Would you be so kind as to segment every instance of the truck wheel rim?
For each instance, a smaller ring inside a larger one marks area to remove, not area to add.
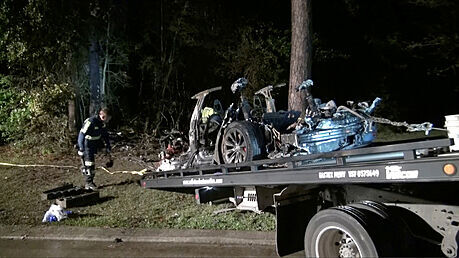
[[[321,230],[318,235],[316,240],[315,247],[315,251],[316,257],[362,257],[359,246],[354,239],[351,234],[340,228],[334,226],[330,226]]]
[[[230,129],[230,131],[226,134],[224,144],[223,143],[225,162],[228,163],[240,163],[245,161],[247,156],[247,143],[244,138],[242,134],[239,130]]]

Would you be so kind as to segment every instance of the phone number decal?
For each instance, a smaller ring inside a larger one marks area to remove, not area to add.
[[[328,171],[319,172],[318,175],[319,179],[330,179],[351,178],[377,178],[381,175],[379,169],[364,169],[362,170],[355,170]]]

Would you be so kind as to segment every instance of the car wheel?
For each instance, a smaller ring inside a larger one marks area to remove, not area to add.
[[[240,121],[229,124],[224,133],[222,142],[221,147],[221,151],[223,158],[224,163],[239,163],[251,161],[261,156],[262,154],[262,143],[261,139],[260,134],[255,126],[249,122],[245,121]]]

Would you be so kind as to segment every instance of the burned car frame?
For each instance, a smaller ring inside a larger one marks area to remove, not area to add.
[[[216,98],[212,103],[212,108],[205,104],[209,94],[219,91],[223,87],[216,87],[195,94],[192,98],[197,100],[190,120],[189,141],[189,149],[174,164],[166,169],[160,167],[159,170],[166,170],[191,167],[209,164],[239,163],[264,158],[277,158],[295,155],[304,155],[356,148],[368,145],[373,141],[376,135],[376,126],[370,115],[382,99],[376,98],[370,106],[367,102],[354,103],[349,101],[347,106],[336,106],[334,101],[323,103],[318,99],[312,97],[311,90],[313,84],[312,80],[306,80],[296,88],[298,92],[304,92],[306,97],[302,111],[276,111],[275,102],[271,95],[271,91],[284,85],[268,86],[256,92],[252,108],[242,93],[248,82],[245,78],[240,78],[231,85],[231,90],[237,98],[224,112],[221,102]],[[266,104],[262,105],[262,97]]]

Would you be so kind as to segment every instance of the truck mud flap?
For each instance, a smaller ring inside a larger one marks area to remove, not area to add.
[[[201,187],[203,188],[199,188],[195,189],[195,198],[197,203],[200,204],[206,203],[214,201],[223,199],[227,199],[230,197],[234,196],[234,191],[232,187]]]
[[[312,198],[310,194],[297,195],[300,193],[304,193],[304,191],[298,191],[297,187],[287,187],[280,193],[274,195],[274,199],[276,214],[277,231],[276,232],[276,248],[279,256],[283,256],[297,252],[304,249],[304,234],[309,221],[317,211],[317,200]],[[296,193],[293,197],[290,193]]]

